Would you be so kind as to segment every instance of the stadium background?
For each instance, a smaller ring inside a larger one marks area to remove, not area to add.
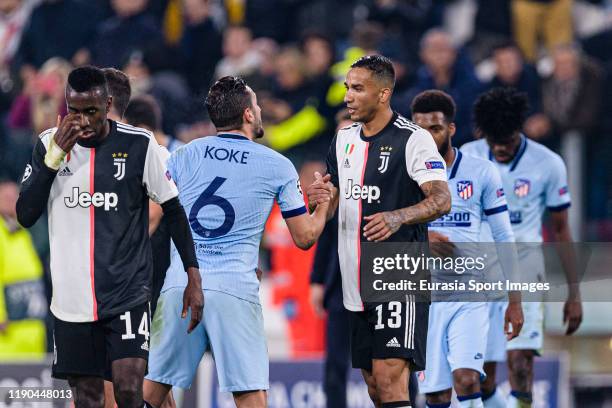
[[[139,0],[0,0],[0,179],[0,214],[8,227],[14,194],[7,181],[18,181],[39,132],[54,125],[58,113],[65,113],[63,89],[70,68],[87,63],[123,69],[130,77],[134,95],[151,94],[159,103],[163,113],[163,131],[184,142],[214,133],[203,106],[203,96],[214,79],[227,74],[244,76],[257,93],[267,129],[264,143],[288,156],[301,171],[303,186],[326,155],[342,105],[344,76],[351,62],[367,53],[381,53],[393,59],[398,77],[392,107],[409,117],[409,102],[418,91],[434,87],[448,91],[459,104],[457,145],[473,139],[470,107],[479,93],[495,85],[513,85],[528,94],[532,109],[524,133],[561,153],[568,165],[573,204],[570,215],[574,239],[585,242],[612,241],[612,0],[595,0]],[[277,396],[271,407],[324,407],[320,383],[325,325],[309,305],[309,277],[313,252],[302,253],[293,248],[281,219],[273,212],[262,247],[261,267],[264,271],[262,290],[270,354],[275,362],[270,370]],[[560,304],[548,304],[546,349],[551,366],[541,383],[541,395],[562,391],[556,396],[564,401],[549,406],[612,407],[612,304],[589,303],[585,305],[585,322],[575,337],[562,337]],[[41,363],[52,343],[33,328],[9,320],[0,300],[0,385],[48,383],[49,374]],[[0,239],[0,289],[20,278],[25,262],[11,262],[9,254],[29,261],[27,274],[42,267],[43,273],[35,274],[49,295],[47,220],[41,220],[30,232],[31,238],[14,242]],[[8,347],[10,335],[45,344],[37,355],[24,354],[19,346]],[[352,407],[368,406],[365,390],[356,382],[351,389]],[[200,376],[198,394],[211,396],[211,375]],[[46,321],[44,299],[31,298],[40,305],[40,326]],[[541,28],[541,39],[532,42],[526,34],[533,28]],[[508,44],[513,40],[520,44],[522,55]]]

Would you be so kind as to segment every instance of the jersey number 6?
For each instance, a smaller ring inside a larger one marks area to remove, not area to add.
[[[213,238],[220,237],[228,233],[231,229],[235,220],[235,213],[234,209],[228,200],[215,194],[215,193],[227,179],[222,177],[216,177],[198,198],[192,207],[189,216],[189,221],[192,228],[195,233],[204,238]],[[223,223],[218,227],[214,229],[208,229],[201,224],[198,219],[198,214],[205,206],[213,205],[222,209],[225,215]]]

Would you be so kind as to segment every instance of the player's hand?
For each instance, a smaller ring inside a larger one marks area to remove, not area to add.
[[[263,274],[263,272],[258,266],[256,269],[256,275],[259,282],[261,282]]]
[[[455,252],[455,245],[450,241],[448,237],[438,232],[432,231],[428,231],[428,241],[433,245],[430,245],[430,249],[432,254],[438,257],[446,258],[447,257],[453,257]]]
[[[323,284],[317,283],[312,283],[310,286],[310,301],[313,308],[317,316],[321,317],[321,318],[325,316],[325,311],[323,306],[324,294],[325,289]]]
[[[181,316],[183,319],[187,317],[188,309],[191,309],[191,320],[187,332],[191,333],[200,322],[202,319],[204,303],[204,298],[201,283],[201,279],[199,271],[197,268],[192,267],[187,270],[188,278],[188,282],[183,295],[183,306]]]
[[[57,126],[57,130],[53,138],[57,146],[67,153],[71,151],[77,141],[84,133],[81,127],[81,123],[77,115],[69,112],[62,120],[58,115]]]
[[[402,223],[401,218],[398,212],[394,211],[390,211],[386,212],[383,212],[363,217],[368,222],[364,227],[364,237],[369,241],[380,242],[387,239],[401,227]]]
[[[573,300],[569,299],[564,303],[563,316],[563,323],[567,325],[566,335],[570,335],[577,331],[582,321],[582,308],[580,300]]]
[[[519,302],[509,302],[505,312],[504,323],[504,331],[507,340],[511,340],[519,335],[522,328],[524,322],[524,318],[521,303]]]
[[[330,181],[331,179],[331,175],[327,173],[324,177],[318,172],[313,173],[315,177],[315,181],[307,188],[306,193],[307,194],[309,207],[312,211],[318,204],[322,204],[326,202],[330,202],[332,198],[332,190],[333,186]]]

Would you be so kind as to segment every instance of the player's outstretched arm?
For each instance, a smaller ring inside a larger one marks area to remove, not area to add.
[[[313,213],[312,214],[304,213],[300,215],[286,219],[286,222],[293,240],[296,245],[301,249],[306,250],[312,247],[321,234],[326,224],[329,204],[329,201],[317,205]]]
[[[571,245],[572,239],[568,221],[568,209],[558,211],[550,211],[553,236],[556,242],[565,243],[562,245],[558,246],[558,253],[562,263],[569,289],[568,298],[565,303],[563,313],[563,322],[567,324],[566,335],[570,335],[577,331],[582,321],[582,312],[581,299],[579,287],[579,279],[577,269],[576,257]]]
[[[385,240],[398,230],[404,224],[415,224],[424,223],[436,219],[450,211],[451,207],[451,198],[447,182],[438,180],[433,180],[421,184],[421,189],[425,195],[425,199],[415,205],[397,210],[377,213],[363,218],[368,222],[364,227],[364,235],[368,241],[380,242]]]

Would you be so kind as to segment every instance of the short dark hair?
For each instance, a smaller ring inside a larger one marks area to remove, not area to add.
[[[153,97],[149,95],[142,95],[134,98],[130,101],[124,115],[126,121],[130,124],[136,126],[142,125],[151,130],[157,130],[161,128],[161,110],[159,105]]]
[[[521,130],[527,115],[529,107],[528,100],[526,94],[518,91],[516,89],[504,87],[498,87],[490,90],[480,95],[474,104],[473,113],[474,121],[476,126],[487,138],[495,140],[506,140],[516,132]]]
[[[451,123],[454,122],[456,113],[456,106],[452,97],[443,91],[437,90],[427,90],[417,95],[413,100],[411,106],[411,110],[413,115],[416,113],[421,113],[442,112],[447,123]]]
[[[360,58],[351,65],[351,68],[363,68],[369,70],[379,80],[387,83],[392,90],[395,84],[395,72],[392,63],[390,59],[381,55],[368,55]]]
[[[251,100],[251,96],[248,90],[246,82],[241,77],[225,76],[216,81],[209,91],[205,100],[205,104],[211,120],[217,129],[225,130],[236,129],[242,127],[244,110],[252,106]]]
[[[113,99],[112,103],[119,114],[123,116],[129,103],[131,95],[131,87],[128,76],[123,72],[114,68],[104,68],[103,71],[106,79],[109,92]]]
[[[104,96],[108,96],[108,91],[107,82],[104,73],[100,68],[92,66],[84,66],[75,69],[70,72],[68,76],[67,82],[70,87],[77,92],[87,92],[97,88],[102,89]]]

